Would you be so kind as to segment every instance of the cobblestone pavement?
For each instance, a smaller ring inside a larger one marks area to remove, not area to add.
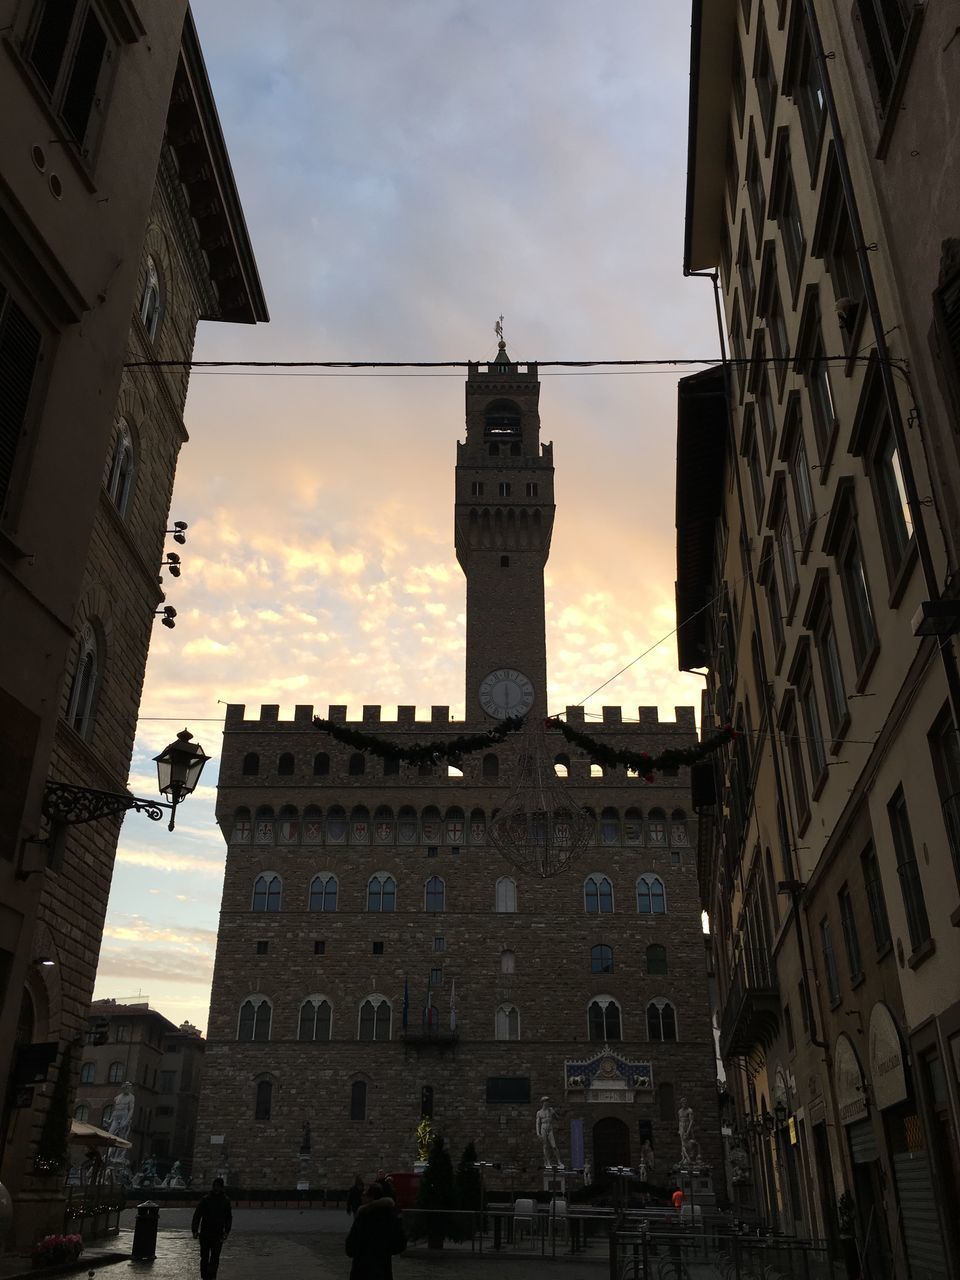
[[[235,1209],[234,1227],[222,1253],[218,1280],[331,1280],[347,1280],[350,1264],[342,1245],[350,1222],[344,1210],[295,1210]],[[486,1252],[481,1256],[466,1246],[447,1246],[441,1251],[430,1251],[420,1244],[394,1260],[394,1280],[440,1280],[440,1276],[462,1276],[470,1280],[564,1280],[606,1280],[606,1256],[600,1251],[585,1259],[568,1255],[542,1259],[538,1255],[502,1257]],[[153,1263],[127,1262],[95,1270],[98,1280],[192,1280],[199,1277],[199,1249],[190,1232],[190,1210],[161,1210],[156,1259]],[[130,1250],[134,1213],[129,1211],[122,1216],[120,1241],[110,1247]]]

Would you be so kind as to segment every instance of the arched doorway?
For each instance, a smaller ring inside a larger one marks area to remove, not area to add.
[[[616,1117],[604,1117],[594,1124],[592,1132],[594,1178],[596,1182],[607,1181],[606,1170],[611,1167],[621,1166],[630,1167],[630,1135],[628,1125]]]

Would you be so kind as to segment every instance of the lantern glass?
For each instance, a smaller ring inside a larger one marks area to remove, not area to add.
[[[167,796],[175,795],[178,799],[190,794],[195,790],[204,766],[208,758],[199,744],[192,741],[192,735],[185,729],[178,734],[176,740],[165,748],[155,759],[158,775],[158,785],[160,793]]]

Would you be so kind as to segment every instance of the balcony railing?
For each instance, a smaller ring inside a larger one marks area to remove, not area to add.
[[[769,1048],[778,1034],[781,1014],[779,993],[769,957],[759,950],[740,955],[732,976],[723,1007],[720,1024],[720,1051],[722,1057],[747,1055],[757,1047]]]

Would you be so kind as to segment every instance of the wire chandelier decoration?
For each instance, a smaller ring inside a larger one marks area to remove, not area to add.
[[[502,857],[523,873],[545,879],[561,874],[590,843],[595,831],[595,816],[577,804],[557,782],[552,759],[547,749],[545,727],[541,718],[530,717],[522,732],[516,779],[503,806],[495,815],[488,828],[488,839]]]

